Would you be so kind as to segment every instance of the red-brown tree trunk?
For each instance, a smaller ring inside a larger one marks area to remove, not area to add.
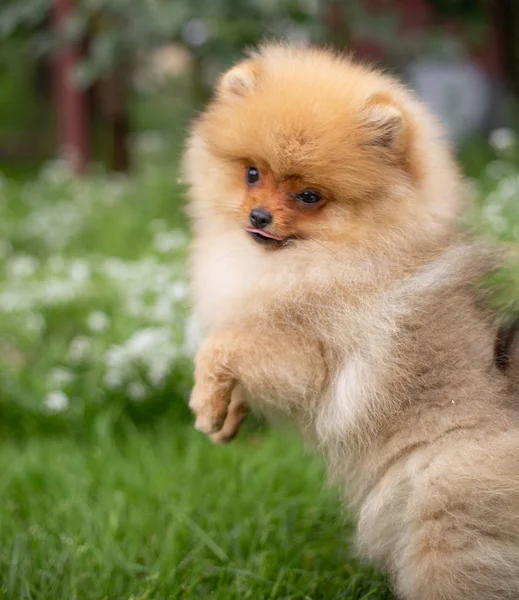
[[[78,174],[84,173],[88,160],[89,151],[86,102],[86,93],[73,81],[73,74],[81,59],[81,43],[65,43],[56,53],[54,59],[54,74],[56,113],[58,126],[58,140],[59,152],[65,155],[73,171]],[[75,0],[54,0],[53,22],[55,30],[59,39],[63,39],[63,33],[66,22],[73,14],[75,10]]]

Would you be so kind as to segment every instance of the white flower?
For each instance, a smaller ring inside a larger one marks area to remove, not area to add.
[[[71,263],[70,268],[70,275],[73,281],[80,284],[84,282],[89,279],[90,275],[90,269],[88,263],[84,260],[80,259],[76,259]]]
[[[155,234],[153,240],[153,246],[156,251],[162,253],[167,253],[184,247],[187,243],[188,239],[186,234],[179,230],[174,230],[172,231],[160,231]]]
[[[139,371],[144,370],[151,384],[156,387],[161,386],[171,369],[178,354],[177,346],[172,339],[171,334],[166,328],[150,327],[138,331],[122,345],[115,345],[108,349],[105,355],[106,372],[104,378],[105,385],[111,389],[119,388]]]
[[[125,379],[125,374],[122,370],[117,368],[112,365],[107,371],[104,376],[103,380],[106,387],[111,390],[115,390],[120,388],[123,384]]]
[[[57,160],[50,161],[46,164],[40,173],[40,179],[54,183],[61,183],[70,179],[72,175],[68,161],[64,159],[55,159]]]
[[[7,270],[10,276],[16,278],[27,278],[33,275],[39,267],[39,261],[34,257],[27,255],[14,255],[7,263]]]
[[[41,301],[45,304],[58,304],[68,302],[74,299],[77,293],[72,281],[61,280],[55,277],[46,280],[43,283],[40,296]]]
[[[58,201],[52,204],[48,204],[42,198],[42,204],[29,213],[26,219],[21,223],[23,233],[27,238],[41,240],[49,249],[59,250],[65,247],[68,242],[79,232],[84,225],[85,219],[85,210],[67,198],[67,201]]]
[[[55,367],[48,372],[47,378],[47,382],[50,388],[60,388],[65,386],[74,380],[74,374],[71,370],[64,367]]]
[[[7,312],[18,310],[21,308],[26,308],[26,299],[23,294],[17,291],[13,290],[6,290],[0,294],[0,310]]]
[[[145,358],[158,349],[168,345],[169,339],[169,335],[166,330],[159,328],[153,328],[149,327],[138,331],[128,340],[126,345],[130,354],[134,357],[139,358]]]
[[[114,390],[120,388],[133,374],[134,364],[134,360],[127,348],[123,345],[114,345],[105,352],[105,359],[106,371],[104,377],[104,383],[108,389]]]
[[[175,314],[175,306],[171,299],[166,296],[162,296],[149,308],[151,309],[146,309],[148,315],[156,322],[169,323],[173,321]]]
[[[483,216],[488,222],[496,233],[500,234],[505,232],[508,226],[508,222],[506,218],[502,215],[501,208],[498,204],[489,204],[483,208]]]
[[[513,166],[506,162],[501,160],[493,160],[488,163],[484,170],[484,174],[489,178],[498,181],[504,177],[510,175],[514,170]]]
[[[90,330],[94,332],[102,332],[108,327],[110,323],[110,319],[107,314],[101,311],[94,311],[89,314],[87,318],[87,325]]]
[[[143,382],[139,381],[134,381],[129,383],[126,389],[128,396],[133,400],[142,400],[146,398],[148,392],[147,388]]]
[[[174,299],[178,301],[183,300],[186,298],[188,291],[188,285],[184,282],[175,282],[171,288],[171,292]]]
[[[157,353],[153,360],[148,362],[148,377],[152,385],[158,388],[163,384],[172,367],[173,358],[175,358],[177,353],[174,347],[172,355],[163,352]]]
[[[60,391],[53,391],[46,395],[44,399],[44,404],[48,411],[53,412],[62,412],[69,407],[69,398],[64,392]]]
[[[493,149],[498,152],[502,152],[506,151],[510,149],[515,145],[516,141],[516,134],[512,129],[508,128],[498,128],[491,132],[489,138],[489,142]]]
[[[67,353],[67,360],[73,364],[77,364],[82,363],[89,359],[92,351],[92,346],[91,339],[85,336],[76,336],[70,343]]]

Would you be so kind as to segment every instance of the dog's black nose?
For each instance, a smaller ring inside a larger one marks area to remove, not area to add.
[[[272,221],[272,214],[268,211],[262,208],[255,208],[250,211],[249,219],[252,226],[259,229],[262,229],[268,226]]]

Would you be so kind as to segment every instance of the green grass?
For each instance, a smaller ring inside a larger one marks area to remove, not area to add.
[[[230,447],[215,447],[194,430],[186,407],[192,368],[188,353],[181,351],[185,342],[183,296],[163,313],[160,302],[171,288],[184,281],[185,242],[168,249],[160,247],[186,225],[181,207],[182,195],[170,154],[155,150],[127,180],[95,173],[84,181],[72,181],[58,165],[52,165],[35,178],[13,177],[10,171],[0,182],[0,237],[6,242],[0,250],[0,499],[0,598],[33,599],[233,599],[330,598],[383,600],[391,597],[383,577],[355,559],[351,539],[352,525],[340,507],[338,496],[326,483],[322,461],[306,452],[295,434],[248,427]],[[167,378],[155,380],[147,370],[164,356],[146,347],[133,363],[125,354],[121,384],[114,387],[106,381],[110,352],[131,348],[132,335],[151,329],[172,336],[165,350],[175,350]],[[70,349],[78,338],[89,340],[90,354],[80,361],[70,359]],[[64,394],[69,404],[51,410],[44,400],[50,391]],[[92,311],[103,311],[109,325],[94,331],[87,324]],[[144,384],[146,397],[131,400],[128,385]],[[47,295],[46,289],[58,287],[74,292],[62,298]],[[116,270],[107,274],[104,269],[116,258]],[[80,260],[79,283],[71,285]],[[11,293],[17,298],[12,307],[5,300]],[[67,377],[56,380],[56,370]]]
[[[4,440],[0,454],[1,483],[0,488],[0,565],[0,598],[96,599],[200,598],[237,599],[387,599],[391,597],[382,578],[353,559],[350,539],[351,527],[341,515],[335,492],[325,485],[321,462],[307,455],[293,434],[261,431],[245,435],[227,448],[214,447],[187,424],[164,420],[152,429],[138,430],[129,424],[117,438],[102,428],[82,441],[66,436],[30,437],[24,441]]]
[[[181,189],[175,168],[177,148],[167,146],[168,138],[147,137],[140,167],[128,178],[113,178],[97,172],[82,181],[72,180],[57,164],[28,179],[11,171],[0,179],[0,468],[0,599],[221,599],[388,600],[392,598],[384,577],[356,560],[352,542],[353,524],[341,508],[338,492],[327,485],[322,460],[306,452],[295,433],[248,426],[229,447],[215,447],[194,430],[186,407],[192,368],[184,297],[186,241]],[[476,200],[469,218],[487,235],[516,244],[519,239],[519,170],[516,150],[497,155],[486,146],[473,144],[464,153]],[[506,277],[509,298],[519,298],[518,269]],[[103,316],[101,326],[92,326],[94,316]],[[89,352],[77,355],[78,340]]]

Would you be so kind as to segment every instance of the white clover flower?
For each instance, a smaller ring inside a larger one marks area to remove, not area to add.
[[[20,254],[12,257],[8,260],[6,267],[9,275],[14,278],[26,278],[30,277],[35,273],[39,266],[39,261],[32,256]]]
[[[76,286],[70,281],[66,281],[53,277],[44,281],[41,291],[38,298],[45,304],[50,305],[68,302],[74,299],[77,294]]]
[[[90,277],[90,268],[88,264],[85,260],[81,259],[75,259],[70,266],[69,272],[71,277],[74,282],[79,283],[83,283],[87,281]]]
[[[76,336],[70,343],[67,352],[67,360],[74,364],[79,364],[85,362],[91,357],[92,351],[92,343],[90,338],[85,336]]]
[[[126,391],[129,397],[133,400],[138,401],[142,400],[146,398],[148,394],[148,389],[145,384],[140,381],[133,381],[128,384]]]
[[[167,333],[162,329],[149,327],[138,331],[128,340],[126,345],[131,355],[135,357],[145,357],[149,352],[154,350],[158,346],[164,343],[167,338]]]
[[[188,292],[188,285],[184,282],[175,282],[171,287],[171,292],[172,296],[175,300],[180,301],[184,300],[187,296]]]
[[[185,282],[178,281],[170,283],[166,283],[157,286],[157,290],[158,298],[150,308],[148,315],[155,321],[163,323],[172,323],[175,319],[177,315],[177,305],[187,297],[188,287]]]
[[[104,358],[106,369],[104,380],[106,387],[112,390],[120,388],[124,383],[134,375],[134,370],[136,369],[135,358],[128,349],[126,344],[121,345],[117,344],[110,347],[106,352]]]
[[[73,381],[75,377],[74,373],[70,369],[63,367],[55,367],[48,372],[47,379],[47,383],[50,388],[61,388],[65,386]]]
[[[104,379],[105,385],[111,389],[118,388],[131,379],[140,371],[144,370],[151,384],[156,387],[162,386],[178,355],[178,350],[168,329],[156,327],[150,327],[138,331],[123,344],[114,345],[106,351],[104,359],[106,367]]]
[[[174,302],[166,296],[161,296],[149,309],[145,309],[147,314],[153,321],[161,323],[169,323],[173,321],[176,311]],[[135,310],[132,313],[137,314]]]
[[[169,351],[165,352],[161,351],[156,353],[151,360],[147,361],[148,371],[147,375],[152,385],[157,388],[163,385],[173,365],[173,361],[177,355],[177,350],[173,346],[171,354]]]
[[[65,247],[70,240],[80,231],[84,223],[84,212],[75,205],[69,201],[57,202],[53,204],[44,203],[39,207],[32,211],[22,223],[22,230],[24,235],[30,239],[36,239],[40,240],[49,248],[55,250],[59,250]]]
[[[516,143],[516,134],[511,128],[499,128],[492,131],[489,137],[489,142],[493,149],[498,152],[504,152],[514,147]]]
[[[499,181],[504,177],[511,174],[511,171],[513,171],[513,167],[507,162],[500,160],[493,160],[488,163],[485,168],[484,171],[485,176],[492,180]]]
[[[483,216],[488,222],[492,228],[496,233],[501,234],[505,232],[508,226],[508,222],[506,218],[502,215],[501,208],[498,204],[489,204],[484,207],[483,212]]]
[[[61,183],[70,180],[72,175],[68,161],[64,159],[55,159],[57,160],[50,161],[44,166],[40,173],[40,180],[47,181],[53,183]]]
[[[120,369],[116,368],[111,364],[106,372],[103,379],[104,384],[108,389],[112,390],[116,390],[122,387],[126,378],[126,374]]]
[[[107,314],[101,311],[93,311],[88,315],[87,320],[87,326],[91,331],[96,332],[101,332],[107,329],[110,324],[110,319]]]
[[[45,396],[44,401],[45,406],[49,412],[62,412],[66,410],[69,406],[69,398],[64,392],[60,391],[52,391]]]
[[[10,312],[14,311],[28,308],[27,304],[27,297],[23,294],[18,291],[9,289],[0,293],[0,310],[6,312]]]
[[[180,230],[174,230],[170,231],[160,231],[155,234],[153,240],[153,246],[156,251],[165,254],[179,249],[186,246],[188,239],[186,234]]]

